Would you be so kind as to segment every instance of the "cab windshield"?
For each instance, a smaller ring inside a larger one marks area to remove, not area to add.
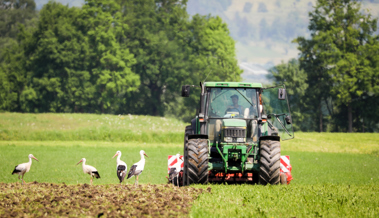
[[[258,117],[258,108],[257,101],[258,103],[257,93],[256,89],[236,88],[209,88],[208,91],[210,93],[209,97],[208,112],[208,118],[247,118],[254,119]]]

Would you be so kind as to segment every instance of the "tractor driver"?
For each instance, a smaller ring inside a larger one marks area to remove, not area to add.
[[[239,99],[238,95],[235,94],[230,97],[232,100],[233,105],[229,105],[225,112],[226,115],[227,112],[231,112],[236,111],[238,112],[240,116],[243,115],[244,109],[241,105],[238,105],[238,101]]]

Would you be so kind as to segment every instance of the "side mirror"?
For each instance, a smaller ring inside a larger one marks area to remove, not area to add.
[[[288,125],[292,123],[291,119],[289,115],[286,115],[285,120]]]
[[[286,98],[286,90],[283,88],[279,88],[278,91],[278,99],[281,100],[285,100]]]
[[[190,93],[190,85],[183,85],[182,87],[182,91],[181,96],[184,97],[189,97]]]

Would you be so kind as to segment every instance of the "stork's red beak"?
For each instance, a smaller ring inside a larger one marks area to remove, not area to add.
[[[80,160],[76,165],[77,165],[83,161],[84,160]]]
[[[37,158],[33,156],[34,157],[31,157],[37,161],[39,161]]]
[[[143,154],[147,157],[148,157],[146,153]]]
[[[117,152],[112,158],[116,157],[118,154]]]
[[[183,157],[178,158],[181,159],[183,161],[184,161]]]

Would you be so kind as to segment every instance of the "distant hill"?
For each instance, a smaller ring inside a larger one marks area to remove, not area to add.
[[[268,69],[274,65],[281,63],[282,61],[287,62],[289,59],[298,57],[298,50],[292,40],[299,36],[309,36],[308,28],[309,20],[308,14],[316,4],[316,0],[248,0],[188,0],[188,13],[192,15],[197,13],[205,15],[209,14],[220,16],[228,25],[232,37],[236,40],[237,58],[243,71],[242,77],[247,81],[256,81],[266,83],[268,82],[264,75],[268,73],[261,69]],[[362,3],[363,9],[368,9],[371,14],[375,17],[379,17],[379,0],[364,0]]]
[[[307,29],[309,21],[308,13],[312,10],[317,0],[214,0],[188,0],[187,10],[190,15],[196,14],[218,16],[222,18],[228,25],[232,37],[236,40],[237,58],[244,72],[242,76],[246,80],[267,83],[263,70],[282,62],[287,62],[289,59],[298,57],[298,51],[295,44],[291,43],[293,39],[299,36],[308,36],[309,33]],[[362,0],[363,9],[368,9],[374,17],[379,17],[379,0]],[[84,2],[84,0],[58,0],[63,4],[80,7]],[[36,0],[37,8],[40,9],[49,0]]]
[[[236,40],[237,44],[238,60],[242,62],[257,63],[262,65],[271,62],[278,65],[282,60],[286,61],[297,56],[298,52],[295,45],[290,41],[299,36],[305,36],[309,35],[307,28],[309,21],[308,13],[313,10],[317,0],[290,0],[288,1],[278,0],[209,0],[205,1],[201,0],[188,0],[188,13],[192,15],[197,13],[205,15],[209,14],[220,16],[228,25],[232,37]],[[362,1],[363,9],[369,9],[371,14],[375,17],[379,17],[379,0],[366,0]]]

